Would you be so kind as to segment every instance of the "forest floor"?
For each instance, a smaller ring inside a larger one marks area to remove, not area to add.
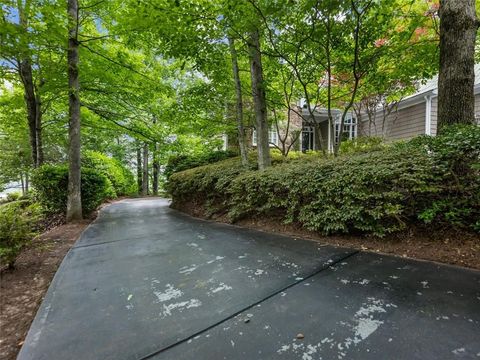
[[[0,358],[6,360],[14,360],[23,343],[26,335],[52,279],[66,254],[92,219],[88,219],[79,223],[62,225],[56,227],[42,234],[33,240],[30,246],[26,247],[18,257],[13,270],[4,269],[0,270]]]
[[[316,232],[306,230],[295,224],[284,224],[281,220],[266,218],[254,218],[237,221],[235,225],[273,233],[279,233],[284,235],[317,241],[321,243],[344,247],[354,248],[359,250],[410,258],[432,261],[471,268],[480,270],[480,235],[470,232],[460,230],[411,227],[405,231],[387,235],[383,238],[372,236],[357,235],[325,236]],[[183,206],[176,209],[196,217],[207,218],[202,208],[188,203],[188,206]],[[211,219],[216,221],[228,223],[226,217],[221,216]]]

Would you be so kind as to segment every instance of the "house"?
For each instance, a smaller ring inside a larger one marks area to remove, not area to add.
[[[389,107],[378,107],[377,111],[370,112],[370,116],[364,111],[353,109],[348,113],[344,123],[343,139],[351,139],[364,136],[378,136],[389,142],[399,140],[405,140],[420,135],[436,135],[437,127],[437,110],[438,104],[437,89],[438,75],[418,87],[415,93],[402,99]],[[318,128],[329,151],[333,150],[334,143],[338,141],[342,110],[336,109],[331,110],[335,124],[332,130],[328,125],[328,114],[326,108],[317,108],[314,112],[314,123],[305,103],[301,100],[291,112],[290,131],[302,131],[296,149],[304,151],[319,150],[318,135],[314,131]],[[475,117],[480,120],[480,64],[476,64],[475,69]],[[280,130],[279,136],[274,136],[276,128],[272,127],[270,139],[278,145],[278,138],[284,134],[284,129]],[[252,137],[252,145],[255,146],[255,137]]]

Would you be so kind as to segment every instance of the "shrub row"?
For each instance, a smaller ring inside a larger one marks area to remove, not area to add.
[[[233,157],[237,155],[235,152],[229,150],[225,151],[216,151],[193,155],[179,155],[171,156],[168,160],[167,164],[165,168],[164,174],[167,179],[174,173],[204,165],[213,163]]]
[[[18,200],[18,196],[10,196],[8,204],[0,205],[0,259],[2,264],[12,267],[16,258],[23,246],[27,244],[33,236],[36,225],[43,213],[62,213],[66,212],[68,177],[68,167],[64,165],[44,165],[33,172],[32,183],[35,189],[34,198],[39,203],[32,203],[32,200]],[[88,215],[103,202],[108,199],[114,198],[118,195],[126,195],[136,191],[136,186],[133,175],[119,162],[100,153],[89,151],[83,154],[82,161],[81,187],[82,203],[84,215]]]
[[[32,183],[35,189],[36,197],[47,212],[52,213],[66,212],[68,177],[68,167],[65,165],[43,165],[34,172],[32,179]],[[81,196],[84,215],[87,215],[107,199],[115,198],[116,194],[111,182],[107,177],[95,169],[83,168],[81,175]]]
[[[130,195],[136,193],[137,187],[134,176],[131,171],[121,164],[119,160],[107,156],[101,153],[93,151],[85,151],[82,155],[82,167],[87,168],[94,169],[105,176],[109,179],[114,189],[117,196]]]
[[[168,186],[173,199],[173,206],[181,207],[193,201],[206,209],[209,214],[226,213],[234,221],[241,218],[254,216],[279,217],[286,222],[295,222],[306,228],[328,234],[357,232],[381,235],[403,229],[410,223],[421,221],[439,226],[469,227],[480,231],[480,128],[475,126],[455,126],[439,137],[420,137],[405,143],[400,143],[363,153],[358,153],[327,159],[316,156],[303,157],[283,163],[279,163],[262,172],[242,168],[237,158],[172,174]]]

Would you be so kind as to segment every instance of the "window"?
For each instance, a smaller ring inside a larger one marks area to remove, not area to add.
[[[342,137],[342,141],[352,139],[357,137],[357,122],[356,118],[350,115],[345,119],[344,123]],[[342,119],[338,118],[335,123],[335,143],[338,143],[339,139],[340,125],[341,120]]]
[[[277,129],[271,128],[269,130],[268,138],[269,144],[272,148],[274,145],[278,145],[278,134],[276,130]],[[257,146],[257,136],[256,129],[253,130],[252,139],[252,144],[253,146]]]
[[[311,151],[309,150],[314,150],[314,128],[309,126],[303,127],[301,140],[303,142],[301,143],[302,147],[302,152]]]

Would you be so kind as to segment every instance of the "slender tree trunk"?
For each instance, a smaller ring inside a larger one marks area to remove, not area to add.
[[[28,194],[29,190],[29,175],[27,171],[25,174],[25,194]]]
[[[152,183],[152,190],[154,195],[158,195],[159,181],[159,174],[160,166],[157,151],[158,153],[158,143],[155,141],[153,144],[152,165],[152,176],[153,174]],[[153,116],[153,122],[154,126],[157,122],[157,120],[156,116]]]
[[[340,122],[339,127],[338,138],[338,142],[334,144],[333,151],[335,157],[338,156],[342,140],[345,120],[347,116],[355,101],[356,96],[359,84],[361,79],[360,68],[359,54],[360,50],[360,34],[362,23],[362,18],[365,14],[369,6],[362,8],[364,9],[359,9],[353,0],[351,2],[352,10],[355,15],[355,27],[353,36],[354,40],[354,57],[352,67],[352,73],[354,81],[352,92],[350,98],[343,111]]]
[[[18,72],[24,88],[24,94],[27,110],[27,117],[29,129],[29,136],[30,142],[32,163],[33,167],[37,167],[41,165],[43,161],[43,154],[41,136],[41,100],[37,90],[35,87],[31,59],[29,55],[25,55],[22,59],[18,60]],[[28,18],[30,10],[30,5],[18,2],[18,12],[20,25],[24,32],[28,32]]]
[[[235,46],[234,40],[230,35],[228,38],[230,50],[232,65],[233,76],[235,85],[236,95],[236,111],[237,133],[240,152],[242,164],[244,167],[248,166],[248,160],[246,143],[245,138],[245,133],[243,119],[243,99],[241,86],[241,82],[239,74],[239,70],[237,56],[237,52]]]
[[[268,138],[269,132],[269,127],[267,117],[266,95],[263,74],[263,69],[261,59],[259,33],[258,28],[250,33],[250,38],[248,43],[250,59],[250,66],[252,89],[256,122],[257,147],[258,157],[258,164],[259,170],[263,170],[271,165],[270,150]]]
[[[142,195],[144,196],[148,195],[149,189],[148,168],[148,145],[145,141],[143,148],[143,167],[142,188]]]
[[[42,106],[41,97],[37,88],[35,87],[36,110],[35,119],[35,126],[36,148],[36,168],[42,165],[44,161],[43,145],[42,136]],[[40,81],[40,87],[43,86],[43,80]]]
[[[25,195],[25,189],[24,178],[23,174],[20,174],[21,186],[22,191],[22,195]]]
[[[328,79],[327,80],[327,111],[328,117],[327,144],[327,151],[329,154],[332,150],[332,145],[334,144],[335,136],[335,124],[332,113],[332,69],[331,46],[332,20],[330,14],[328,14],[327,25],[327,40],[325,48],[326,50],[327,72]]]
[[[26,105],[27,111],[27,115],[29,131],[29,136],[31,152],[32,163],[34,167],[36,167],[37,161],[37,147],[36,124],[37,115],[36,114],[37,109],[35,92],[34,87],[31,63],[29,59],[25,59],[18,62],[19,73],[24,89],[24,97]]]
[[[138,193],[141,194],[143,186],[143,180],[142,182],[143,176],[142,157],[142,150],[140,146],[141,145],[138,145],[137,150],[137,179]]]
[[[81,161],[80,150],[81,145],[80,128],[81,124],[80,119],[79,77],[78,65],[79,61],[77,34],[78,20],[78,4],[77,0],[68,0],[68,5],[69,27],[68,50],[67,54],[68,66],[69,98],[69,168],[68,187],[67,210],[67,222],[69,222],[82,219],[81,186]]]
[[[159,191],[158,192],[159,186],[159,174],[160,166],[157,151],[158,153],[158,143],[156,142],[154,143],[153,156],[153,160],[152,165],[153,171],[152,190],[154,195],[158,195]]]
[[[438,131],[441,132],[446,125],[457,123],[474,123],[474,105],[475,101],[474,92],[474,68],[475,42],[478,25],[475,7],[475,0],[440,0],[440,68],[438,82]]]

